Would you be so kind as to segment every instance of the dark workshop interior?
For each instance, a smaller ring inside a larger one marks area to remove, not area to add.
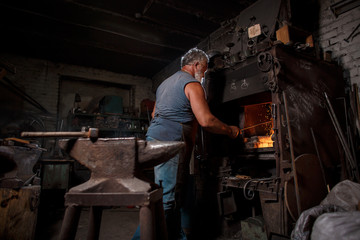
[[[238,126],[242,131],[236,139],[198,129],[192,158],[189,168],[190,175],[188,192],[191,197],[186,206],[191,214],[191,226],[187,231],[189,240],[280,240],[357,239],[360,234],[360,100],[359,95],[360,73],[360,0],[200,0],[196,1],[154,0],[69,0],[39,1],[1,0],[0,6],[0,240],[103,239],[131,239],[139,224],[142,240],[166,240],[162,202],[162,188],[154,183],[154,165],[167,161],[184,147],[182,142],[146,142],[145,137],[154,107],[156,89],[168,77],[180,69],[180,57],[195,46],[209,55],[208,68],[202,83],[211,112],[225,124]]]

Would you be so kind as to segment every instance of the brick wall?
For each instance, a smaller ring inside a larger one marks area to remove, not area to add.
[[[24,100],[23,109],[29,111],[36,113],[44,119],[47,131],[56,131],[56,121],[58,106],[59,80],[61,76],[71,76],[86,79],[123,84],[135,86],[135,107],[140,109],[140,104],[142,100],[147,98],[151,99],[155,98],[151,88],[152,88],[152,80],[142,77],[115,73],[103,70],[78,66],[56,63],[39,59],[35,59],[14,55],[2,55],[1,59],[15,66],[16,70],[16,74],[8,73],[7,78],[11,80],[14,84],[34,99],[46,109],[50,114],[42,114],[41,111]],[[6,104],[11,105],[11,102]]]
[[[360,66],[360,26],[355,32],[348,42],[345,41],[360,23],[360,6],[336,17],[332,12],[330,8],[331,5],[340,1],[328,0],[320,0],[319,27],[318,31],[315,35],[323,52],[331,51],[333,60],[338,62],[338,64],[344,68],[344,77],[349,83],[353,84],[355,83],[360,85],[359,64]]]

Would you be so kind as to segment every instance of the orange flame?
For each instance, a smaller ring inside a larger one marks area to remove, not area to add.
[[[271,138],[273,133],[269,136],[258,136],[258,142],[254,143],[254,148],[264,148],[273,147],[273,142]]]

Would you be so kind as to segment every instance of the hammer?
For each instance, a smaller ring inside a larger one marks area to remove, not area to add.
[[[80,132],[23,132],[21,133],[21,137],[74,137],[93,138],[97,138],[98,136],[98,132],[99,132],[98,128],[89,128],[89,130],[87,131],[83,130]]]

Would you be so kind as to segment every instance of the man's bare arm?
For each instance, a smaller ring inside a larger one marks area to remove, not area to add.
[[[185,90],[185,94],[189,100],[194,114],[197,120],[202,127],[206,130],[213,133],[220,134],[228,135],[229,137],[233,138],[237,137],[240,132],[239,128],[235,126],[229,126],[218,119],[211,113],[209,107],[205,98],[205,94],[203,89],[200,83],[193,82],[186,85]]]

